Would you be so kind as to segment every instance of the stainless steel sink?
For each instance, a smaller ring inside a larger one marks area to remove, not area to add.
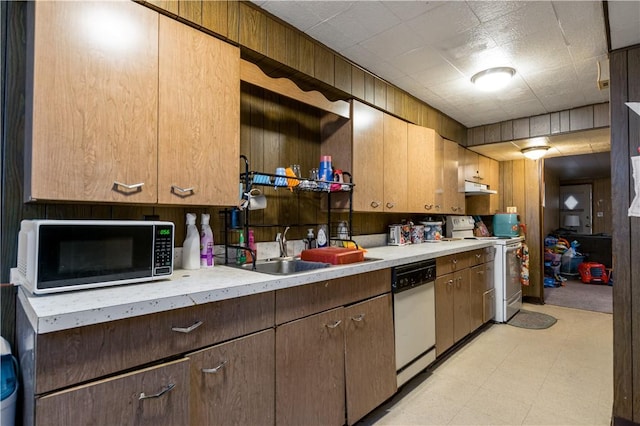
[[[296,258],[289,257],[285,258],[281,258],[261,260],[257,260],[255,271],[258,272],[276,275],[288,275],[331,266],[329,263],[306,261]],[[241,266],[244,269],[253,270],[253,266],[250,262]]]

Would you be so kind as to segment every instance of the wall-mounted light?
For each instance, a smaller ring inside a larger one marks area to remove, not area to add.
[[[521,153],[527,158],[533,160],[537,160],[545,156],[546,152],[551,147],[547,146],[534,146],[521,149]]]
[[[487,91],[493,91],[504,87],[508,84],[515,74],[516,70],[510,67],[496,67],[484,70],[477,73],[471,77],[471,82],[477,86],[480,90]]]

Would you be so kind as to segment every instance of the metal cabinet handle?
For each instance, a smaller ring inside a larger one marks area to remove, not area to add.
[[[395,205],[395,203],[387,202],[386,205],[387,209],[388,207],[389,209],[394,207]]]
[[[451,279],[447,281],[447,285],[450,286],[453,284],[453,279]]]
[[[204,368],[200,370],[204,373],[216,373],[226,365],[228,361],[226,360],[222,362],[216,367],[212,368]]]
[[[438,210],[440,210],[441,206],[439,205],[435,205],[435,208]]]
[[[455,259],[452,259],[452,262],[454,265],[457,264],[457,259],[453,258]]]
[[[433,208],[433,204],[425,204],[424,207],[427,210],[431,210]]]
[[[114,181],[114,187],[122,187],[129,190],[135,190],[133,189],[141,190],[144,185],[144,182],[137,183],[133,184],[127,184],[116,181]]]
[[[189,333],[191,332],[202,325],[204,323],[201,321],[197,321],[192,325],[188,327],[185,328],[181,327],[172,327],[172,331],[183,333]]]
[[[326,324],[325,326],[328,328],[333,329],[337,327],[341,324],[342,321],[341,320],[337,320],[332,324]]]
[[[172,185],[171,188],[171,192],[175,193],[176,195],[183,196],[194,195],[195,193],[195,187],[183,188],[176,185]]]
[[[474,256],[478,259],[481,259],[479,258],[483,255],[481,254],[477,254]]]
[[[381,204],[377,201],[372,201],[370,205],[374,208],[378,208],[380,205]]]
[[[352,317],[350,318],[354,321],[359,322],[363,321],[365,314],[364,313],[362,314],[357,315],[359,316]]]
[[[158,393],[150,395],[146,395],[144,392],[140,393],[139,398],[139,400],[148,399],[158,398],[170,391],[175,387],[175,384],[171,383],[168,385]]]

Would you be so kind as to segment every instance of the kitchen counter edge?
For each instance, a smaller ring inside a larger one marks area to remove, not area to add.
[[[41,334],[133,317],[276,290],[383,269],[471,250],[492,246],[494,242],[485,240],[460,240],[404,246],[385,246],[367,249],[366,258],[380,259],[345,265],[338,265],[327,268],[283,276],[269,275],[222,265],[210,269],[190,270],[175,270],[171,278],[159,281],[45,295],[33,295],[20,286],[18,290],[18,297],[35,332]]]

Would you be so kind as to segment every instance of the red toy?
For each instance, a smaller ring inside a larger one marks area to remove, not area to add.
[[[578,265],[578,271],[580,275],[582,283],[601,283],[608,284],[609,279],[604,265],[599,263],[593,262],[584,262]]]

